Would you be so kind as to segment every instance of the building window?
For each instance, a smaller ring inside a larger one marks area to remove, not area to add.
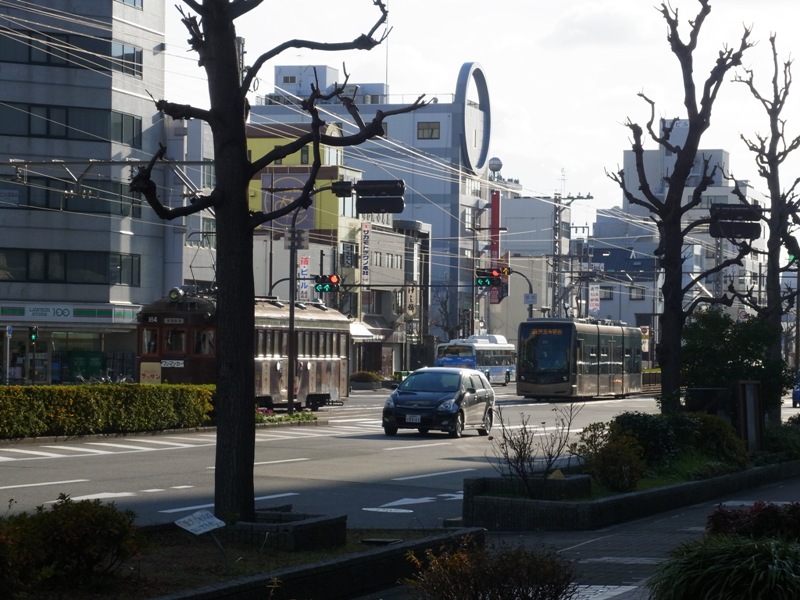
[[[119,42],[111,42],[111,66],[113,70],[139,78],[142,77],[143,54],[142,49],[132,45]]]
[[[37,137],[59,138],[105,142],[112,141],[126,144],[135,148],[141,148],[142,119],[136,116],[107,110],[72,107],[2,103],[0,107],[0,135],[11,135]]]
[[[139,255],[112,253],[32,249],[0,249],[0,280],[27,281],[54,283],[121,285],[140,287],[141,261]]]
[[[143,7],[143,0],[117,0],[115,1],[120,2],[123,4],[131,6],[140,9],[144,8]]]
[[[309,163],[309,147],[307,146],[303,146],[305,147],[301,148],[300,155],[300,163],[304,165],[310,164]]]
[[[419,122],[417,125],[417,139],[423,140],[424,139],[440,139],[440,122]]]
[[[600,286],[600,300],[612,300],[614,297],[614,291],[613,287],[609,286]]]
[[[645,296],[645,290],[643,287],[633,286],[629,288],[630,298],[632,300],[644,300]]]
[[[283,76],[282,80],[284,85],[285,84],[296,84],[296,76],[291,75],[293,76]]]

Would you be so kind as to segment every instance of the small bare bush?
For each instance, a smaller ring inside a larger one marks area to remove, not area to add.
[[[546,421],[536,425],[531,425],[529,415],[520,414],[520,426],[512,427],[499,412],[500,434],[493,447],[496,462],[491,463],[501,475],[518,478],[523,482],[529,495],[533,493],[533,480],[545,478],[553,471],[557,461],[564,456],[565,451],[569,445],[569,438],[573,422],[584,406],[572,404],[565,407],[553,405],[552,411],[555,415],[554,426],[548,430]]]
[[[428,549],[422,558],[410,553],[408,557],[418,572],[413,576],[405,580],[417,598],[425,600],[507,600],[517,598],[533,600],[571,600],[577,597],[577,585],[573,582],[574,576],[571,564],[553,551],[533,551],[520,546],[516,547],[502,546],[492,549],[480,547],[471,539],[467,537],[458,548],[437,554]]]

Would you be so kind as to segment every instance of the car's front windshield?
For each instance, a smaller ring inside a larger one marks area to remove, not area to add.
[[[439,373],[431,372],[429,373],[414,373],[407,377],[400,385],[398,389],[402,391],[424,392],[454,392],[459,390],[460,384],[460,375],[456,373]]]

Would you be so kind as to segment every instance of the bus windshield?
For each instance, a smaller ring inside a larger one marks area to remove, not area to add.
[[[561,325],[545,326],[536,325],[525,332],[525,337],[520,336],[520,343],[519,356],[521,369],[524,369],[526,374],[546,373],[560,373],[568,371],[571,342],[570,328]]]

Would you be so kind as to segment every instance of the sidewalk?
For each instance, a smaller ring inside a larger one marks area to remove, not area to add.
[[[580,587],[579,600],[646,600],[648,592],[644,584],[657,565],[666,558],[669,552],[681,543],[702,537],[707,517],[716,506],[725,502],[750,502],[758,500],[773,502],[792,502],[800,499],[800,478],[781,481],[764,487],[744,491],[710,502],[706,502],[594,531],[515,533],[491,532],[487,542],[494,545],[522,545],[531,549],[554,548],[563,556],[573,561],[577,583]],[[407,600],[413,597],[408,588],[400,586],[353,600]]]

